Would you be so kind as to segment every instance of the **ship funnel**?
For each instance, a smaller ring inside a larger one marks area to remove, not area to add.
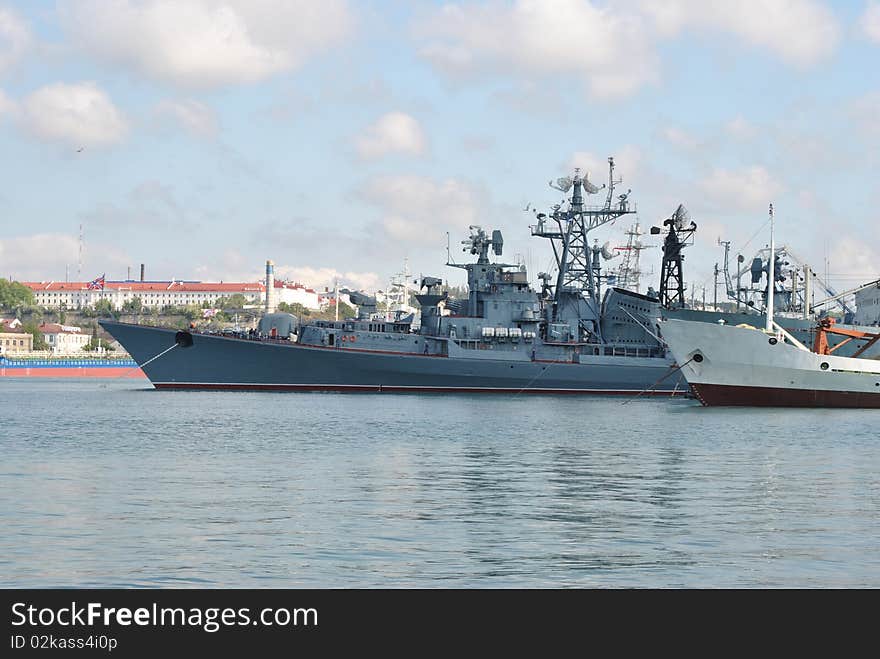
[[[266,290],[265,301],[265,313],[274,313],[276,308],[276,299],[274,281],[274,264],[272,260],[267,260],[266,265],[265,286]]]

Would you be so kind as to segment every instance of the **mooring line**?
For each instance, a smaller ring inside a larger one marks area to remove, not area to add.
[[[513,395],[518,396],[526,390],[540,377],[546,373],[553,364],[551,363],[540,371],[522,388]],[[532,363],[537,363],[533,361]]]
[[[693,361],[693,357],[680,366],[673,365],[670,372],[664,375],[651,386],[639,392],[636,396],[621,403],[623,405],[627,404],[637,399],[645,393],[652,390],[664,380],[678,371],[688,364]]]
[[[122,374],[116,377],[121,378],[126,377],[128,374],[137,369],[141,369],[153,361],[164,355],[179,345],[176,341],[174,344],[153,357],[142,364],[133,367],[126,371]]]

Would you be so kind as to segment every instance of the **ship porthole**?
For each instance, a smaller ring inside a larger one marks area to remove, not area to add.
[[[773,337],[769,339],[769,344],[771,345],[775,345],[778,343],[778,339],[774,337]]]
[[[702,362],[704,358],[702,354],[698,353],[697,353],[693,355],[693,361],[700,363]]]
[[[830,365],[826,362],[822,362],[820,365],[821,370],[826,371],[824,370],[828,370],[829,366]]]

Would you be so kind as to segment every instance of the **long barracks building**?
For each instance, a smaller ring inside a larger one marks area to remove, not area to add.
[[[80,309],[93,306],[101,300],[108,300],[115,309],[119,310],[128,301],[139,298],[144,307],[150,309],[159,307],[212,304],[221,298],[239,294],[243,295],[248,304],[264,304],[266,296],[266,287],[264,282],[244,282],[240,283],[184,281],[127,281],[105,281],[103,288],[92,286],[87,282],[20,282],[33,291],[36,304],[48,308]],[[274,302],[300,303],[307,308],[317,309],[327,302],[324,297],[315,291],[300,284],[278,281],[274,281]]]

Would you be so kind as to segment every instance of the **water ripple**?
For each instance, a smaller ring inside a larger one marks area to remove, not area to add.
[[[265,394],[158,392],[125,382],[7,380],[0,384],[7,413],[0,436],[4,461],[0,489],[4,529],[0,542],[3,587],[677,587],[880,587],[880,440],[880,411],[706,410],[685,401],[643,401],[622,407],[619,400],[599,398]]]

